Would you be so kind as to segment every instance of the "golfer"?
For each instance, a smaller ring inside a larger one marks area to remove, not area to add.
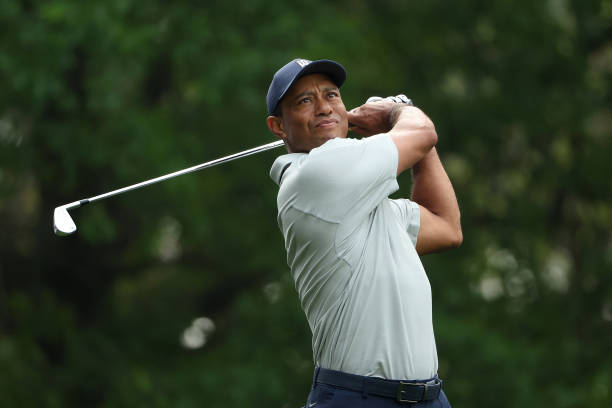
[[[267,94],[268,126],[271,132],[284,141],[289,153],[276,159],[271,169],[271,177],[278,185],[278,223],[284,238],[288,264],[312,333],[312,344],[315,369],[312,387],[306,408],[343,407],[450,407],[437,374],[438,364],[432,321],[431,288],[419,255],[458,246],[462,241],[459,209],[453,189],[435,149],[438,136],[431,120],[404,96],[371,99],[368,103],[347,112],[339,90],[346,78],[346,70],[339,64],[329,60],[313,61],[298,59],[288,63],[274,74]],[[396,176],[412,168],[413,184],[411,199],[389,199],[399,188]],[[347,139],[349,124],[363,139]]]

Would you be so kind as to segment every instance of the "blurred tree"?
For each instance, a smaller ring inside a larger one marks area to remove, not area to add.
[[[79,231],[72,237],[57,239],[50,230],[53,207],[273,140],[266,128],[264,96],[273,72],[291,58],[333,58],[347,66],[349,77],[342,94],[347,107],[357,106],[370,95],[408,94],[434,119],[440,136],[439,149],[461,202],[465,240],[460,250],[423,258],[432,283],[441,375],[454,406],[501,406],[609,407],[611,402],[612,254],[610,169],[612,114],[610,103],[612,4],[607,0],[527,2],[463,0],[457,3],[347,0],[332,3],[307,1],[177,2],[118,0],[98,2],[20,0],[0,2],[0,308],[0,406],[45,407],[200,406],[301,406],[309,390],[312,369],[310,334],[285,266],[282,240],[275,222],[276,187],[266,176],[277,150],[108,200],[73,212]],[[401,196],[409,192],[410,176],[400,176]]]

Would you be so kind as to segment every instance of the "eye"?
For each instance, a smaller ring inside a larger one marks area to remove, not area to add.
[[[328,93],[328,98],[332,99],[333,98],[337,97],[340,95],[336,92],[332,92],[334,91]]]
[[[299,104],[307,103],[311,101],[311,98],[309,97],[305,97],[301,99],[298,101],[298,105]]]

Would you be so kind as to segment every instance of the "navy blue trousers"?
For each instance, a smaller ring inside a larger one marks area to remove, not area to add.
[[[321,383],[317,384],[313,383],[305,408],[343,408],[347,407],[356,408],[398,408],[402,407],[407,408],[452,408],[442,389],[438,398],[433,400],[415,403],[401,403],[391,398],[368,394],[363,392],[348,390]]]

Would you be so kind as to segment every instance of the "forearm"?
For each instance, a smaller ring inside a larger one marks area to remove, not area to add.
[[[399,156],[398,165],[398,174],[416,165],[425,159],[437,142],[438,138],[433,122],[418,108],[403,106],[397,106],[392,109],[390,116],[391,126],[389,133],[395,144],[398,149]]]
[[[460,212],[454,190],[450,180],[445,171],[434,146],[417,164],[412,167],[413,185],[411,199],[415,202],[428,209],[431,213],[444,220],[457,236],[460,242],[461,238]]]

